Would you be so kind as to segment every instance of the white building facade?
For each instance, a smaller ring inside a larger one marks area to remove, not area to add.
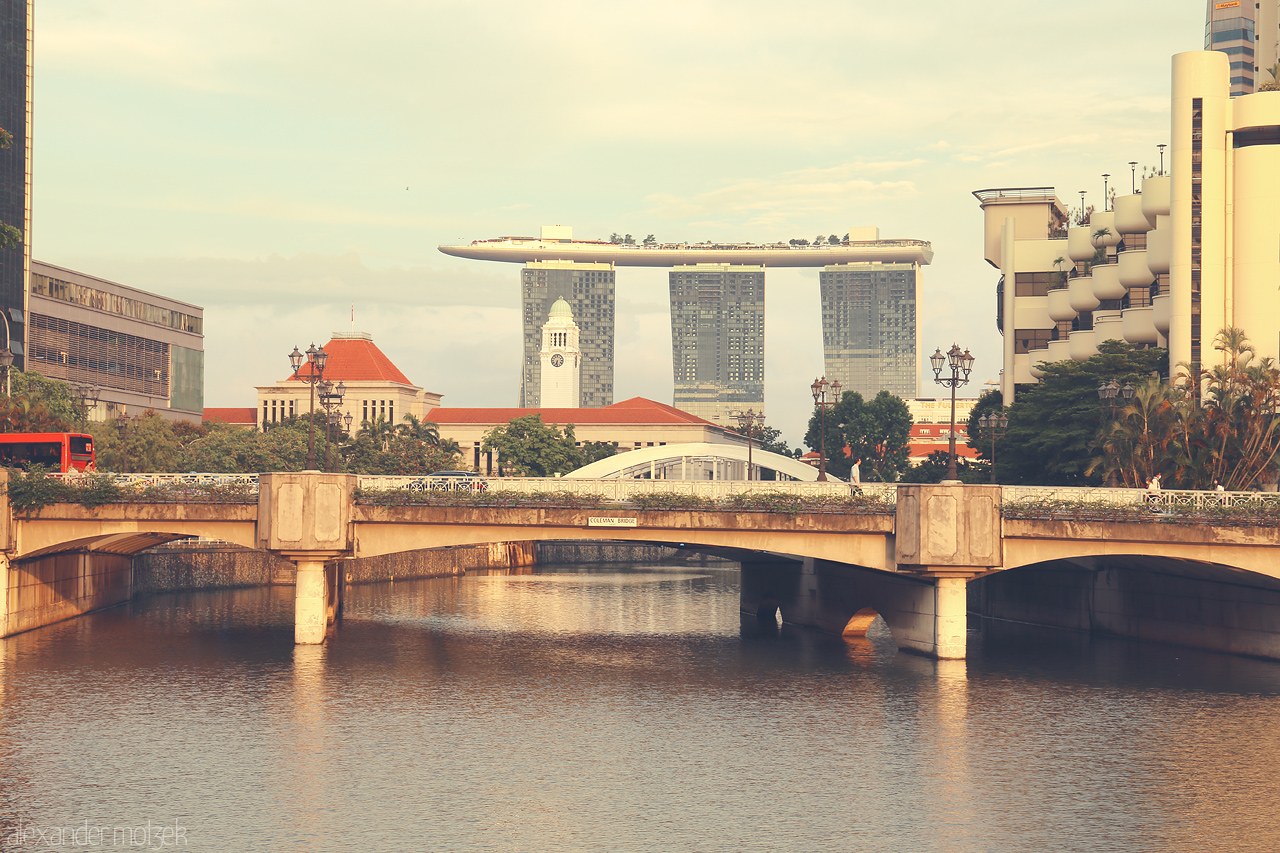
[[[1231,97],[1229,55],[1215,51],[1196,51],[1173,56],[1171,141],[1166,168],[1142,180],[1141,192],[1116,197],[1108,210],[1094,211],[1087,224],[1067,227],[1067,210],[1051,188],[1007,188],[975,191],[985,215],[985,258],[1001,271],[997,318],[1004,336],[1002,391],[1006,405],[1014,399],[1016,385],[1036,382],[1039,363],[1087,359],[1108,339],[1167,347],[1174,371],[1181,362],[1208,367],[1221,357],[1213,348],[1214,337],[1226,326],[1242,327],[1260,356],[1280,359],[1280,99],[1280,91]]]
[[[578,408],[581,404],[581,375],[582,359],[579,328],[574,321],[570,305],[561,297],[553,304],[547,321],[542,328],[540,396],[544,406],[550,408]]]

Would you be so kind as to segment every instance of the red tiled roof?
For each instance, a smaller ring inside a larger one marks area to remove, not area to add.
[[[910,443],[909,448],[909,455],[913,458],[925,458],[935,451],[949,452],[949,442],[938,443],[930,442],[928,443]],[[956,447],[957,458],[976,459],[979,455],[979,451],[964,444],[958,440]]]
[[[558,425],[575,424],[691,424],[718,427],[718,425],[672,407],[641,397],[637,397],[605,407],[588,408],[438,408],[431,411],[426,417],[438,425],[453,424],[504,424],[515,418],[539,413],[545,423]]]
[[[216,421],[234,425],[245,424],[257,424],[257,410],[253,407],[215,407],[203,409],[202,421],[207,423]]]
[[[322,346],[328,356],[323,375],[325,380],[334,382],[367,381],[390,381],[412,386],[413,384],[372,341],[362,338],[336,338]],[[310,375],[310,366],[304,362],[298,373],[301,377]],[[291,373],[286,380],[297,380]]]

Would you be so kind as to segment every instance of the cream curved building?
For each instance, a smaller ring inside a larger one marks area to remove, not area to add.
[[[1280,91],[1233,96],[1229,55],[1216,51],[1194,51],[1173,56],[1170,145],[1163,168],[1142,180],[1139,192],[1116,197],[1109,210],[1095,211],[1087,225],[1068,227],[1068,210],[1051,187],[976,190],[985,218],[984,258],[999,270],[998,323],[1004,336],[1002,390],[1006,404],[1014,399],[1017,385],[1037,382],[1040,363],[1091,357],[1106,339],[1168,347],[1171,364],[1209,365],[1218,357],[1212,341],[1226,325],[1242,328],[1262,356],[1280,360],[1280,119]]]

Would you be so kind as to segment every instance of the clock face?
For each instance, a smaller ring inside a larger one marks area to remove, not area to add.
[[[562,366],[564,362],[563,356],[558,353],[552,355],[551,360],[551,365],[556,368],[558,368]]]

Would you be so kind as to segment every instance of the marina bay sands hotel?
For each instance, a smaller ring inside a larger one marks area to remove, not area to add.
[[[918,396],[920,271],[934,256],[928,241],[879,239],[878,228],[854,228],[844,240],[813,245],[769,244],[624,244],[574,239],[570,226],[544,226],[539,237],[504,237],[439,248],[444,254],[471,259],[522,263],[523,358],[519,404],[523,409],[540,407],[543,331],[555,301],[564,298],[578,327],[581,352],[580,407],[595,407],[613,404],[616,267],[637,266],[669,268],[670,307],[675,407],[708,420],[732,426],[732,413],[750,408],[764,411],[765,272],[768,267],[819,267],[826,377],[870,398],[885,389],[907,400]]]

